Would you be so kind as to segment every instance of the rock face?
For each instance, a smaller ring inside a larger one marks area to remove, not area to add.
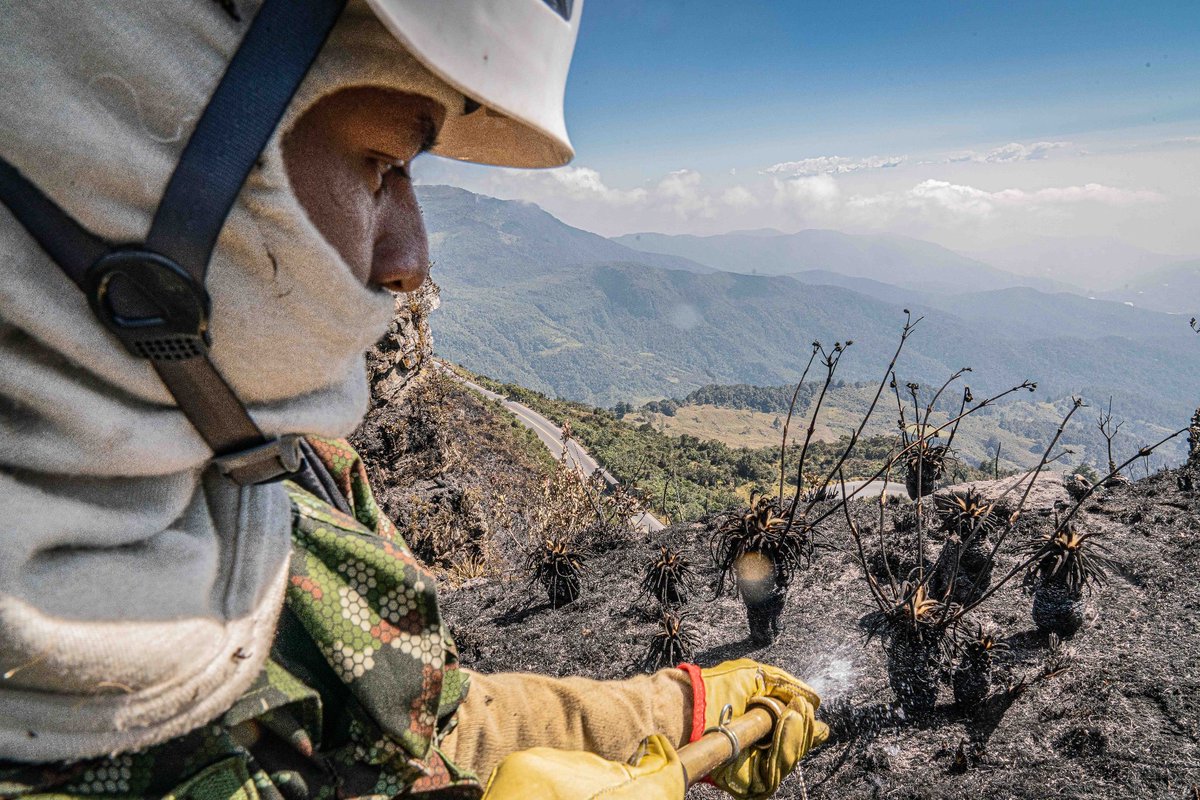
[[[396,311],[388,331],[367,355],[367,370],[372,389],[372,403],[378,407],[398,399],[432,353],[432,339],[427,321],[428,315],[440,305],[439,288],[431,281],[426,281],[417,291],[396,296]]]
[[[372,355],[395,400],[376,401],[350,439],[366,465],[377,503],[396,525],[414,553],[440,576],[451,574],[451,582],[467,579],[489,569],[495,542],[523,541],[543,494],[541,486],[554,464],[543,444],[506,414],[436,369],[416,369],[419,350],[411,349],[416,337],[402,335],[413,328],[407,318],[401,318],[388,338]],[[498,562],[496,568],[517,566]],[[521,557],[520,548],[508,547]]]
[[[972,489],[982,495],[986,501],[996,503],[995,513],[1001,516],[1007,516],[1018,507],[1029,483],[1030,476],[1018,476],[988,481],[976,481],[953,486],[940,490],[939,494],[955,492],[964,492]],[[1024,505],[1023,512],[1049,513],[1055,509],[1056,505],[1070,503],[1071,499],[1060,474],[1043,472],[1037,478]]]

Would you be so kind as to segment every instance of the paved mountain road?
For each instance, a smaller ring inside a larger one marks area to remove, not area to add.
[[[435,365],[451,378],[488,399],[499,401],[504,408],[516,416],[521,423],[531,429],[556,458],[561,458],[564,450],[561,429],[550,420],[524,405],[485,388],[461,376],[443,362],[435,361]],[[598,471],[608,485],[617,486],[620,482],[577,443],[573,438],[567,444],[568,463],[586,475],[591,475]],[[666,526],[649,512],[645,512],[637,519],[633,523],[654,533]]]

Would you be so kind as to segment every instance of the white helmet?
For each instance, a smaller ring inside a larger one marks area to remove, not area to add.
[[[87,297],[95,314],[135,357],[149,359],[182,410],[216,455],[215,463],[233,480],[245,485],[283,478],[297,469],[300,459],[296,436],[267,437],[209,358],[211,302],[206,287],[208,263],[230,209],[347,5],[347,0],[263,0],[191,133],[163,193],[143,243],[111,243],[86,229],[0,156],[0,200]],[[465,100],[462,114],[449,114],[438,134],[435,153],[460,160],[516,167],[554,167],[574,156],[562,116],[565,85],[583,5],[582,0],[365,0],[384,27],[429,74]],[[155,310],[150,316],[121,314],[113,297],[137,297],[131,307]]]
[[[584,0],[366,0],[378,17],[403,46],[431,72],[481,106],[471,113],[448,118],[440,132],[435,153],[460,160],[513,167],[551,167],[565,165],[574,154],[565,126],[563,107],[565,87]]]

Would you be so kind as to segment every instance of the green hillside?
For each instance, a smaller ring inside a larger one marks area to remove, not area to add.
[[[805,284],[791,278],[676,269],[647,260],[670,257],[640,253],[564,224],[530,204],[490,199],[446,187],[421,187],[420,198],[429,223],[436,278],[442,287],[443,307],[430,319],[440,353],[474,370],[550,394],[602,406],[680,396],[709,383],[780,385],[796,380],[811,341],[856,341],[843,362],[842,375],[847,381],[877,380],[891,355],[904,317],[901,305],[839,287]],[[1200,399],[1200,353],[1184,323],[1177,337],[1169,334],[1179,319],[1069,295],[1004,293],[965,299],[953,312],[931,307],[909,343],[899,369],[902,380],[932,385],[962,366],[974,367],[970,382],[978,395],[1029,379],[1039,381],[1038,399],[1049,403],[1076,392],[1096,405],[1111,396],[1125,418],[1156,429],[1182,424]]]
[[[778,439],[778,430],[786,414],[794,386],[761,387],[742,385],[714,385],[703,387],[676,401],[655,401],[627,414],[625,419],[632,424],[647,422],[669,434],[715,439],[732,446],[760,446]],[[1066,397],[1051,403],[1026,394],[980,411],[964,420],[955,439],[956,458],[971,467],[995,463],[998,448],[1000,470],[1020,470],[1034,467],[1070,405]],[[858,383],[833,386],[824,402],[815,435],[820,441],[833,442],[857,427],[877,388],[875,384]],[[1060,469],[1086,464],[1100,470],[1107,462],[1106,442],[1097,427],[1098,402],[1077,414],[1062,436],[1062,447],[1071,451],[1053,468]],[[1113,444],[1119,459],[1126,458],[1144,444],[1154,443],[1174,430],[1142,419],[1127,417],[1136,410],[1113,405],[1114,418],[1126,420]],[[876,411],[865,432],[879,436],[896,436],[895,400],[891,397],[889,403]],[[1184,459],[1183,443],[1173,442],[1152,457],[1150,464],[1137,463],[1138,473]],[[797,401],[795,417],[806,421],[811,414],[815,387],[807,384]],[[942,424],[950,415],[939,408],[930,419],[935,424]]]
[[[639,424],[637,419],[580,403],[556,399],[515,384],[498,382],[483,376],[471,375],[472,380],[531,408],[557,424],[570,423],[574,437],[624,485],[638,487],[644,506],[665,520],[681,521],[746,503],[751,491],[778,491],[780,438],[767,446],[739,447],[690,435],[673,435],[652,424]],[[886,462],[896,443],[895,435],[880,434],[863,437],[843,467],[848,480],[873,476]],[[848,435],[812,444],[806,457],[806,474],[823,479],[837,462],[848,444]],[[785,486],[793,487],[799,452],[796,430],[792,430],[785,468]],[[952,464],[950,480],[971,480],[990,476],[964,460]]]

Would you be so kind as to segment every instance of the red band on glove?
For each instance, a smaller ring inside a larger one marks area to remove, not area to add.
[[[688,674],[692,687],[693,703],[692,726],[688,742],[694,742],[698,740],[704,735],[706,714],[706,692],[700,669],[696,664],[684,663],[677,666],[678,668]]]

